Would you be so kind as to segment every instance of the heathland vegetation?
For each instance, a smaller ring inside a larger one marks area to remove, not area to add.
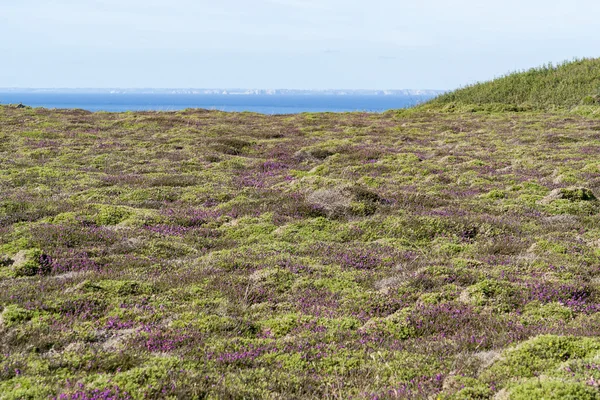
[[[574,61],[561,63],[555,66],[551,64],[521,72],[512,73],[489,82],[478,83],[440,96],[428,104],[429,107],[443,107],[447,109],[458,107],[472,107],[512,111],[525,110],[545,110],[568,109],[578,106],[600,106],[600,59],[583,59]]]
[[[600,200],[600,121],[597,106],[584,99],[598,92],[592,83],[584,90],[548,85],[546,90],[567,91],[550,95],[512,82],[550,82],[556,74],[585,82],[575,71],[589,71],[588,81],[593,82],[596,61],[586,60],[552,69],[548,67],[455,92],[416,109],[378,114],[306,114],[277,116],[198,110],[176,112],[90,113],[85,111],[0,107],[0,399],[295,399],[319,398],[398,399],[600,399]],[[494,95],[512,87],[517,92],[509,98]]]

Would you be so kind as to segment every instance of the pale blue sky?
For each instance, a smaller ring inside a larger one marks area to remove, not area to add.
[[[485,0],[211,0],[0,0],[0,87],[72,87],[283,88],[306,89],[335,88],[360,89],[449,89],[479,80],[485,80],[509,71],[572,58],[600,56],[600,2],[596,0],[506,0],[493,2]]]

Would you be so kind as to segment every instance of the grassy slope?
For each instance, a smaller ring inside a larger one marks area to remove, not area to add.
[[[437,108],[452,105],[456,106],[473,105],[500,105],[539,109],[546,109],[555,107],[568,109],[585,103],[600,102],[599,98],[593,96],[600,96],[600,59],[585,59],[576,61],[563,63],[556,66],[549,65],[531,69],[524,72],[516,72],[488,82],[478,83],[443,95],[428,103],[426,107],[432,107]]]
[[[0,257],[37,248],[53,258],[39,276],[16,276],[14,266],[0,266],[0,398],[157,398],[425,398],[436,393],[442,398],[488,398],[502,389],[521,399],[558,395],[597,399],[600,321],[599,267],[600,263],[600,206],[597,201],[540,201],[554,188],[582,185],[600,193],[600,122],[575,115],[523,113],[493,114],[414,112],[408,117],[374,114],[267,116],[198,111],[112,114],[0,107]]]

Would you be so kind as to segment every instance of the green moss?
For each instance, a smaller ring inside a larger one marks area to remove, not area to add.
[[[486,306],[491,307],[499,311],[507,312],[513,309],[519,302],[519,291],[511,284],[507,282],[489,279],[486,279],[471,286],[467,289],[468,299],[470,303],[480,306]]]
[[[351,272],[339,272],[335,277],[327,278],[321,278],[314,280],[310,280],[309,282],[311,286],[317,289],[326,289],[334,293],[346,294],[358,291],[360,291],[360,285],[354,281],[354,274]]]
[[[553,201],[548,205],[546,207],[548,211],[552,214],[557,215],[580,215],[584,216],[597,214],[600,209],[600,205],[595,201],[573,201],[565,199],[559,199],[554,201]]]
[[[484,197],[490,199],[495,200],[502,199],[506,198],[506,194],[504,191],[496,189],[494,189],[487,193]]]
[[[548,379],[533,379],[516,385],[509,390],[509,400],[528,400],[533,399],[556,400],[596,400],[600,399],[600,391],[581,382],[570,382],[562,380]]]
[[[277,338],[282,337],[288,334],[295,328],[304,322],[305,322],[310,318],[307,316],[303,316],[297,313],[290,313],[276,316],[272,318],[259,322],[260,325],[265,333]]]
[[[64,212],[66,213],[61,213],[53,217],[50,222],[54,224],[76,224],[80,221],[77,220],[78,214],[75,212]]]
[[[561,321],[565,322],[572,319],[574,315],[571,309],[557,302],[542,304],[538,302],[530,302],[525,308],[521,319],[524,324],[541,323],[548,324],[548,323]]]
[[[178,199],[181,188],[163,187],[153,187],[155,188],[135,189],[126,191],[118,196],[118,201],[124,203],[133,205],[134,204],[143,204],[147,202],[151,203],[154,202],[172,202]],[[107,197],[101,196],[96,197],[91,197],[89,201],[106,201]]]
[[[439,372],[448,368],[450,360],[443,360],[436,357],[431,354],[409,351],[393,351],[380,349],[367,355],[370,360],[369,365],[362,369],[363,372],[377,370],[382,382],[393,385],[400,383],[408,383],[414,380],[427,376],[435,377]],[[385,369],[380,367],[385,365]]]
[[[423,294],[419,296],[418,301],[420,303],[433,305],[442,303],[454,300],[458,293],[458,288],[454,285],[446,285],[442,287],[442,291],[440,292],[423,293]]]
[[[5,307],[1,315],[2,319],[7,327],[9,327],[20,324],[27,321],[31,320],[35,314],[33,311],[27,310],[18,306],[13,304]]]
[[[371,215],[375,213],[377,209],[376,203],[370,202],[351,202],[349,207],[350,211],[353,215],[362,216],[367,216]]]
[[[362,332],[369,334],[373,334],[378,336],[400,340],[404,340],[415,336],[416,332],[415,328],[411,324],[408,318],[410,311],[409,309],[404,309],[384,318],[373,318],[366,323],[361,329]]]
[[[561,193],[564,199],[571,201],[587,201],[596,200],[594,193],[590,190],[586,188],[562,188]]]
[[[318,368],[322,370],[326,374],[332,374],[341,375],[349,373],[349,372],[359,370],[365,363],[365,354],[361,351],[353,351],[346,349],[342,349],[334,352],[333,353],[322,358],[318,364]]]
[[[580,359],[600,350],[600,341],[592,338],[581,338],[569,336],[541,335],[524,342],[513,348],[504,351],[501,358],[483,374],[497,381],[504,381],[512,377],[519,377],[526,378],[535,376],[554,369],[561,363],[573,359]]]
[[[270,353],[265,355],[261,357],[261,360],[271,365],[275,365],[287,371],[298,373],[306,370],[310,367],[310,363],[304,359],[302,353],[287,353],[279,352],[277,353]]]
[[[491,390],[490,386],[479,380],[474,378],[454,375],[446,378],[444,385],[445,389],[441,398],[448,400],[463,400],[490,399],[493,395],[493,391]]]
[[[454,256],[461,253],[465,251],[466,247],[465,245],[456,243],[442,243],[439,247],[439,251],[444,254],[446,254],[450,256]]]
[[[231,223],[223,225],[220,229],[224,231],[225,237],[233,239],[244,239],[248,243],[259,241],[266,241],[270,239],[270,235],[277,227],[272,222],[272,213],[264,214],[257,218],[242,218]]]
[[[95,220],[96,224],[101,225],[116,225],[120,223],[128,218],[132,215],[132,211],[124,207],[104,205],[95,206],[98,210]]]
[[[344,225],[337,221],[333,221],[323,217],[317,217],[319,218],[305,219],[295,223],[289,224],[281,228],[278,233],[282,240],[288,241],[294,243],[310,241],[344,241],[348,234],[345,229]]]
[[[182,242],[179,237],[156,237],[146,242],[140,252],[144,255],[154,258],[162,258],[179,257],[192,256],[198,254],[198,250],[194,247],[186,243]]]
[[[200,332],[213,334],[230,332],[235,330],[237,326],[236,321],[230,317],[218,315],[190,312],[179,315],[178,319],[170,325],[174,328],[183,328],[192,326]]]
[[[49,382],[42,381],[38,378],[34,377],[21,376],[5,381],[0,381],[0,392],[2,400],[35,400],[49,398],[52,394],[53,391],[50,385],[48,385]]]
[[[171,389],[171,377],[175,374],[180,375],[182,372],[182,366],[180,361],[172,357],[156,357],[147,361],[144,365],[111,375],[98,374],[90,376],[85,379],[87,389],[102,389],[116,386],[133,396],[133,399],[142,399],[150,397],[161,397],[161,393],[163,389],[167,390]]]
[[[566,246],[562,244],[555,241],[550,241],[544,239],[536,242],[536,246],[535,250],[539,250],[553,253],[558,254],[566,254],[568,250]]]
[[[351,317],[339,317],[341,318],[325,319],[319,320],[333,335],[339,332],[354,331],[360,327],[362,323],[358,319]]]

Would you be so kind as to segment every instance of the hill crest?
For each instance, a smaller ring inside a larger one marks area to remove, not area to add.
[[[443,94],[424,104],[423,108],[449,108],[470,105],[494,107],[504,110],[534,110],[558,108],[571,108],[581,105],[600,105],[600,58],[587,58],[570,61],[566,61],[555,65],[551,63],[524,71],[514,72],[487,82],[480,82]]]

